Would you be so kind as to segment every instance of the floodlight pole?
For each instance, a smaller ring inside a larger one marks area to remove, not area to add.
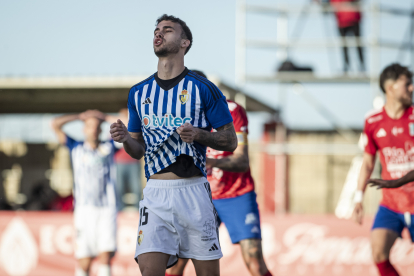
[[[246,5],[245,0],[237,0],[236,17],[236,32],[235,37],[236,41],[235,46],[235,82],[236,86],[244,86],[246,81]]]
[[[414,40],[413,42],[414,36],[414,1],[411,1],[411,6],[410,25],[410,29],[409,40],[410,44],[409,45],[410,49],[411,65],[411,69],[413,72],[414,68]]]
[[[370,38],[371,42],[371,51],[370,66],[369,70],[370,74],[370,88],[372,101],[374,101],[375,97],[380,93],[378,88],[377,81],[379,73],[379,68],[381,64],[380,61],[381,56],[380,55],[379,43],[380,33],[380,8],[378,2],[375,0],[372,3],[370,8],[372,13],[371,20],[371,31],[372,37]]]

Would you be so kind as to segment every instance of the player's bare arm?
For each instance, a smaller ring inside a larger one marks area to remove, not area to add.
[[[244,172],[248,171],[249,167],[248,145],[238,145],[236,149],[233,154],[223,158],[219,159],[207,158],[206,163],[207,168],[215,167],[225,171],[234,172]]]
[[[76,120],[80,120],[81,119],[83,115],[81,117],[82,112],[81,114],[76,114],[64,115],[53,119],[52,123],[52,127],[57,136],[59,143],[64,145],[65,143],[66,145],[66,135],[63,131],[62,129],[65,124]]]
[[[375,155],[372,155],[368,153],[364,153],[363,157],[363,161],[361,169],[358,180],[358,184],[355,201],[356,204],[354,210],[353,214],[353,218],[358,224],[362,224],[363,216],[364,212],[363,211],[362,199],[363,201],[363,194],[366,188],[367,182],[367,181],[370,177],[374,168],[375,162]]]
[[[413,170],[409,172],[404,176],[398,179],[394,180],[373,179],[371,179],[367,180],[367,184],[371,183],[370,184],[371,187],[377,187],[378,189],[385,188],[398,188],[404,185],[414,181],[414,170]]]
[[[141,132],[137,133],[132,132],[128,132],[127,128],[119,118],[115,123],[111,124],[110,129],[111,136],[114,141],[119,143],[123,143],[124,148],[127,153],[132,157],[139,160],[143,157],[145,150],[145,145],[142,134]]]
[[[215,150],[228,151],[232,152],[236,149],[237,145],[237,138],[234,127],[232,122],[221,127],[217,128],[217,132],[211,132],[207,131],[197,128],[193,127],[191,124],[187,123],[177,128],[177,132],[180,136],[183,141],[187,143],[191,143],[196,141]]]

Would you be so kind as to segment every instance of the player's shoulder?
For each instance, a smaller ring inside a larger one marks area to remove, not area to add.
[[[206,78],[203,77],[197,74],[190,70],[189,70],[187,74],[187,77],[191,80],[192,80],[194,84],[196,84],[199,88],[200,93],[207,93],[212,95],[214,99],[216,99],[220,98],[222,93],[220,91],[218,87],[212,82]]]
[[[132,86],[130,90],[137,90],[149,83],[153,81],[155,78],[155,74],[157,73],[155,73],[153,74],[144,80]]]
[[[384,120],[384,112],[383,108],[379,109],[375,109],[371,110],[370,111],[366,113],[365,118],[365,122],[369,125],[371,124],[380,122]]]
[[[84,146],[84,141],[83,141],[71,140],[73,141],[68,141],[66,145],[67,145],[70,150],[76,150],[74,149],[83,150]]]
[[[243,113],[245,113],[245,111],[243,107],[239,104],[234,101],[230,100],[227,99],[227,102],[230,112]]]

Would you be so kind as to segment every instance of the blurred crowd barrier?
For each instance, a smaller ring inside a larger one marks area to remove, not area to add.
[[[373,266],[370,253],[369,234],[372,219],[367,218],[361,227],[350,221],[338,219],[332,215],[284,215],[262,214],[263,253],[268,267],[274,275],[287,275],[291,276],[302,275],[312,276],[353,275],[377,275],[376,267]],[[73,218],[72,213],[42,212],[9,212],[5,211],[0,213],[0,275],[15,276],[20,275],[42,276],[49,275],[73,276],[75,267]],[[118,221],[118,250],[113,261],[112,271],[114,276],[140,275],[137,265],[133,259],[136,241],[139,217],[137,212],[120,213]],[[242,259],[239,246],[232,245],[226,229],[223,224],[220,228],[220,242],[224,256],[220,261],[221,275],[232,275],[245,276],[249,275]],[[399,239],[393,249],[391,256],[391,261],[403,275],[414,275],[414,247],[408,239]],[[195,276],[194,267],[190,264],[185,272],[185,276]],[[95,263],[92,268],[92,276],[96,275],[97,267]]]

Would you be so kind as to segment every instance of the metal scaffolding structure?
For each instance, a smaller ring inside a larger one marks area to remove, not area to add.
[[[304,17],[309,15],[320,16],[324,13],[337,11],[339,7],[333,7],[329,3],[317,5],[311,3],[304,5],[281,4],[273,6],[261,6],[253,4],[247,4],[245,0],[239,0],[236,15],[236,70],[236,83],[242,86],[248,83],[291,83],[295,82],[308,83],[366,83],[370,84],[372,96],[377,95],[378,91],[377,84],[379,72],[381,65],[381,48],[399,50],[399,57],[403,51],[410,51],[410,66],[414,69],[414,1],[411,0],[411,9],[407,10],[381,5],[378,0],[372,0],[368,3],[363,5],[353,4],[355,9],[361,11],[370,22],[370,37],[364,40],[344,42],[340,37],[314,40],[304,40],[297,37],[290,37],[288,31],[291,15],[298,15]],[[350,47],[361,46],[367,48],[370,56],[370,69],[368,75],[355,76],[341,75],[334,75],[327,77],[319,77],[313,73],[293,72],[276,73],[269,75],[259,75],[247,74],[247,49],[264,49],[276,51],[279,63],[287,59],[289,50],[293,48],[297,50],[304,49],[338,48],[346,45]],[[276,17],[276,40],[260,40],[247,37],[247,22],[246,18],[248,14],[255,14]],[[380,32],[381,20],[385,15],[410,17],[410,23],[407,27],[408,41],[389,41],[381,39]]]
[[[414,0],[410,0],[411,4],[410,9],[402,9],[382,5],[379,0],[372,0],[361,5],[355,3],[352,8],[363,12],[365,20],[370,20],[369,37],[347,41],[337,36],[336,38],[328,37],[312,40],[299,38],[294,28],[293,34],[289,34],[289,21],[295,16],[301,20],[309,15],[318,16],[338,10],[338,6],[333,6],[328,3],[319,5],[310,3],[304,5],[280,4],[272,6],[260,6],[256,4],[249,4],[244,0],[239,0],[236,13],[236,31],[235,68],[236,84],[242,87],[247,84],[255,83],[259,84],[268,83],[278,84],[282,99],[288,87],[298,94],[320,114],[330,122],[333,128],[345,139],[346,143],[339,148],[329,144],[307,145],[309,151],[296,145],[290,144],[286,137],[286,128],[275,129],[275,139],[269,143],[263,151],[267,154],[274,156],[275,171],[278,173],[274,183],[274,189],[269,190],[271,195],[274,190],[273,198],[275,207],[275,213],[284,213],[288,211],[288,193],[289,188],[287,170],[289,155],[312,155],[316,149],[321,149],[329,159],[327,172],[332,172],[333,161],[332,157],[336,155],[357,155],[361,152],[356,144],[360,134],[344,125],[324,106],[305,89],[307,84],[367,84],[370,88],[372,99],[379,95],[378,80],[381,68],[381,49],[393,49],[398,51],[399,63],[406,52],[410,55],[410,67],[414,70]],[[248,49],[258,49],[269,50],[269,57],[280,63],[289,59],[289,53],[293,48],[297,51],[339,48],[344,46],[351,47],[361,46],[367,49],[370,64],[368,73],[356,75],[334,74],[322,77],[310,72],[296,72],[292,71],[274,72],[267,75],[247,72],[246,68],[250,68],[247,57]],[[248,37],[247,31],[249,22],[246,17],[251,14],[276,18],[276,25],[271,26],[269,33],[276,33],[276,40],[255,39]],[[394,16],[409,18],[409,23],[406,27],[405,36],[401,41],[390,41],[381,38],[381,21],[386,16]],[[327,205],[329,210],[333,209],[332,194],[333,188],[331,173],[327,173],[330,180],[327,184]],[[284,109],[283,100],[279,107],[282,113]]]

